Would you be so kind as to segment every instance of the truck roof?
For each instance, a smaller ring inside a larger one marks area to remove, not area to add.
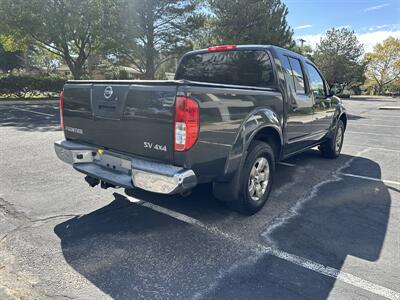
[[[248,44],[244,45],[235,45],[237,49],[242,50],[263,50],[267,49],[272,50],[279,53],[288,55],[301,58],[306,60],[306,61],[310,62],[310,60],[306,57],[300,54],[295,52],[278,46],[272,45],[251,44]],[[184,55],[184,56],[196,54],[208,53],[210,49],[206,48],[205,49],[201,49],[188,52]]]

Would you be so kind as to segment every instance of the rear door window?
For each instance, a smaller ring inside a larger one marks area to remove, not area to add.
[[[305,88],[304,75],[301,65],[300,61],[298,59],[290,57],[287,57],[290,65],[293,79],[296,91],[296,93],[303,94],[307,93],[306,92]]]
[[[214,83],[235,85],[239,85],[261,87],[270,87],[274,86],[274,75],[272,65],[268,55],[266,51],[242,50],[234,50],[236,51],[214,52],[202,53],[185,56],[182,60],[177,71],[176,79],[183,79],[193,81]]]

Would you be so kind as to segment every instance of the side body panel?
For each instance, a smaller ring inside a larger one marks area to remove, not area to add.
[[[328,84],[321,73],[316,66],[309,61],[304,62],[308,87],[310,91],[310,94],[313,98],[314,107],[313,126],[315,132],[313,138],[315,143],[317,142],[328,134],[334,119],[334,115],[336,107],[340,100],[339,98],[332,97],[328,96],[329,88]],[[314,74],[318,74],[319,78],[323,80],[324,90],[325,95],[321,97],[316,93],[313,91],[312,86],[313,77],[310,72],[314,70]]]
[[[199,182],[207,182],[215,180],[222,180],[237,170],[251,138],[260,129],[267,126],[274,126],[280,133],[283,121],[283,96],[278,92],[270,89],[230,88],[222,87],[192,86],[188,85],[180,87],[178,92],[191,97],[200,104],[200,134],[197,142],[191,150],[185,153],[175,152],[175,163],[182,166],[192,168],[199,177]]]
[[[275,58],[275,64],[280,72],[279,77],[284,78],[280,83],[282,93],[286,95],[285,108],[285,121],[283,130],[284,140],[284,150],[283,157],[287,157],[304,150],[319,143],[326,138],[327,138],[334,128],[335,124],[335,110],[341,110],[343,106],[338,107],[340,104],[340,99],[336,97],[328,97],[329,87],[322,75],[311,61],[304,57],[291,51],[282,48],[272,47],[271,51]],[[296,59],[300,62],[304,81],[305,92],[299,94],[296,89],[292,75],[289,70],[292,68],[288,58]],[[325,93],[326,97],[317,97],[313,92],[311,88],[311,78],[308,68],[310,65],[316,68],[324,83]]]
[[[286,122],[284,128],[284,154],[285,156],[307,147],[313,143],[312,137],[314,133],[313,119],[314,117],[314,102],[312,97],[309,92],[306,77],[304,80],[305,92],[297,92],[293,78],[292,69],[288,58],[299,60],[303,72],[305,73],[303,66],[303,60],[301,56],[289,51],[282,49],[275,49],[274,53],[279,61],[280,69],[284,81],[282,84],[282,89],[286,91],[287,99],[285,104],[286,108]]]
[[[330,127],[326,136],[327,138],[332,137],[332,136],[336,131],[336,127],[339,120],[339,119],[343,119],[345,122],[345,126],[347,126],[347,113],[346,109],[343,105],[339,97],[335,96],[333,96],[329,98],[331,98],[332,106],[334,110],[333,115],[333,120],[330,125]]]

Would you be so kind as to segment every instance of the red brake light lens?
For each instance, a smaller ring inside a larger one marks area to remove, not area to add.
[[[60,96],[60,125],[61,129],[64,129],[64,119],[63,115],[64,105],[64,91],[61,91]]]
[[[237,46],[235,45],[223,45],[219,46],[213,46],[208,48],[209,53],[210,52],[223,51],[236,50],[237,48]]]
[[[199,106],[197,102],[191,98],[179,96],[176,99],[175,124],[175,150],[180,152],[189,150],[196,142],[198,137],[199,131]]]

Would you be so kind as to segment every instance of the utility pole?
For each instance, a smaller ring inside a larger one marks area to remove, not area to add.
[[[304,43],[307,41],[301,38],[299,40],[301,44],[301,49],[303,49],[304,45]]]

